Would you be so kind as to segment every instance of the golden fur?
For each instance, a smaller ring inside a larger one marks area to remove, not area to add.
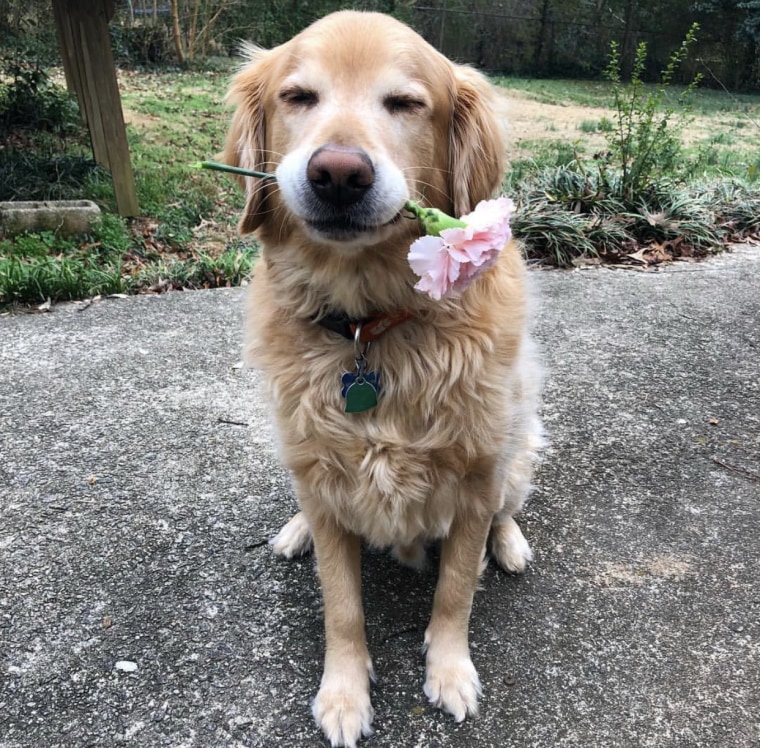
[[[324,675],[312,712],[333,746],[352,746],[369,730],[373,714],[369,696],[370,658],[366,648],[360,586],[360,537],[377,546],[393,546],[400,560],[420,564],[425,542],[442,538],[441,564],[432,617],[425,638],[427,653],[426,695],[458,720],[476,712],[480,685],[468,652],[467,631],[470,608],[489,531],[491,552],[503,567],[520,572],[531,553],[512,517],[526,497],[539,431],[536,413],[538,375],[526,329],[525,273],[517,245],[509,243],[497,264],[460,295],[437,302],[414,290],[415,278],[407,262],[408,245],[420,234],[415,221],[398,216],[407,197],[460,215],[494,193],[502,177],[504,145],[495,97],[489,83],[474,71],[450,63],[407,27],[383,15],[345,11],[328,16],[275,50],[249,49],[249,62],[234,79],[229,98],[237,106],[224,155],[228,163],[278,173],[277,185],[245,178],[246,204],[240,230],[255,231],[264,248],[250,290],[247,350],[269,384],[283,462],[292,471],[301,510],[274,540],[275,551],[290,558],[314,545],[325,604],[326,651]],[[309,224],[312,197],[302,174],[314,152],[324,145],[366,153],[374,168],[377,227],[344,237],[327,236]],[[355,318],[401,308],[413,316],[380,336],[367,353],[371,368],[381,370],[382,392],[377,408],[363,413],[345,414],[339,378],[354,365],[353,343],[313,322],[315,316],[342,311]]]

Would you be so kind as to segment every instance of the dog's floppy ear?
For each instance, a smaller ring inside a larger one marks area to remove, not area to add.
[[[490,198],[499,185],[504,174],[505,154],[504,120],[499,111],[503,106],[498,101],[492,85],[479,72],[463,66],[456,66],[453,110],[449,136],[449,192],[452,198],[455,215],[459,216],[472,211],[479,201]]]
[[[264,98],[271,67],[271,52],[251,45],[243,48],[249,61],[234,78],[226,100],[236,106],[225,144],[222,160],[229,165],[251,170],[268,171],[273,166],[268,162],[266,140],[267,136]],[[251,233],[261,225],[264,219],[267,189],[264,181],[252,177],[235,177],[246,193],[245,209],[238,228],[241,234]]]

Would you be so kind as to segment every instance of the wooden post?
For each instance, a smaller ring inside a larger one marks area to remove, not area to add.
[[[74,91],[87,125],[96,162],[111,172],[118,211],[121,216],[133,216],[139,213],[133,172],[131,164],[121,103],[108,30],[108,23],[114,14],[115,0],[96,0],[86,3],[75,0],[52,0],[57,32],[68,86]]]

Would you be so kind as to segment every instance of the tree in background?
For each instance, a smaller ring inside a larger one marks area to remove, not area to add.
[[[172,35],[177,59],[180,64],[193,61],[198,58],[205,59],[210,52],[219,52],[219,45],[217,41],[217,26],[224,15],[234,5],[234,0],[171,0]]]
[[[700,69],[706,72],[706,82],[731,88],[760,89],[760,0],[435,0],[308,0],[286,0],[280,4],[266,0],[117,0],[117,17],[110,27],[118,57],[136,64],[193,63],[214,55],[232,55],[244,39],[269,48],[283,42],[318,18],[334,10],[351,7],[388,13],[413,26],[432,44],[457,61],[473,63],[489,71],[528,76],[600,77],[605,69],[610,42],[619,42],[622,77],[630,77],[636,48],[645,41],[649,52],[643,78],[653,82],[667,63],[669,52],[680,43],[692,22],[700,23],[701,33],[693,59],[679,72],[676,82],[687,83]],[[37,59],[57,58],[49,0],[0,0],[0,45],[6,49],[29,48],[32,42],[42,49]]]
[[[698,54],[709,74],[727,88],[760,88],[760,62],[757,58],[760,54],[760,0],[704,0],[694,4],[693,9],[703,31],[704,41],[700,46]]]

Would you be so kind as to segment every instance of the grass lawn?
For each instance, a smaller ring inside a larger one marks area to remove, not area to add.
[[[0,241],[0,306],[86,298],[97,294],[155,292],[176,288],[199,288],[240,283],[249,273],[256,256],[255,242],[240,240],[235,228],[243,203],[242,194],[227,175],[193,169],[189,164],[212,157],[222,149],[230,113],[222,101],[234,63],[226,59],[204,71],[120,71],[119,81],[142,216],[127,222],[116,216],[110,177],[92,164],[85,133],[80,130],[63,136],[19,131],[0,154],[0,199],[93,198],[104,211],[104,222],[89,236],[69,241],[49,233]],[[648,220],[619,210],[608,222],[596,214],[590,170],[605,147],[605,132],[615,125],[608,82],[496,79],[509,101],[512,138],[505,189],[520,201],[523,213],[514,231],[532,243],[532,256],[565,265],[576,256],[604,254],[606,245],[616,243],[618,254],[633,254],[638,248],[625,243],[619,230],[624,223]],[[665,189],[683,189],[685,182],[703,195],[702,205],[690,207],[694,220],[706,213],[706,201],[716,203],[715,182],[722,182],[726,201],[743,204],[744,213],[760,212],[760,97],[699,90],[684,125],[681,177]],[[708,231],[695,245],[718,247],[725,234]],[[689,228],[683,214],[662,217],[663,223]],[[674,241],[678,236],[654,232],[652,241]],[[578,216],[591,204],[582,228]],[[52,78],[62,83],[60,71],[53,71]],[[537,189],[544,202],[534,200]]]

